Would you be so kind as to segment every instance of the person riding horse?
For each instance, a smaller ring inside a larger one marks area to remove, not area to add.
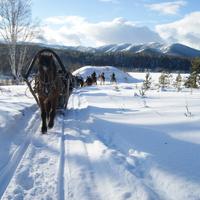
[[[99,76],[99,78],[98,78],[100,82],[100,85],[104,85],[105,83],[105,79],[104,72],[102,72]]]
[[[111,83],[116,83],[116,79],[114,71],[111,76],[110,84]]]
[[[96,73],[95,70],[91,75],[91,77],[94,85],[95,83],[97,86],[97,80]]]

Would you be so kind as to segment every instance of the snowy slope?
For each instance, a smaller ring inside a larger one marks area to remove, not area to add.
[[[200,90],[194,90],[192,94],[186,89],[181,92],[169,91],[161,92],[149,91],[146,98],[140,98],[139,90],[135,83],[119,83],[116,85],[110,85],[85,87],[74,91],[69,100],[68,108],[64,114],[58,114],[56,120],[55,127],[45,135],[40,134],[40,114],[33,100],[24,95],[25,86],[17,86],[8,88],[3,87],[3,96],[0,92],[0,165],[0,200],[17,200],[21,199],[30,200],[53,199],[82,200],[185,200],[200,200],[200,136],[199,132],[200,126],[199,122],[200,118]],[[185,117],[186,103],[192,115],[189,117]]]
[[[105,53],[114,52],[125,52],[142,53],[149,52],[154,53],[159,55],[160,54],[171,55],[178,56],[191,57],[195,57],[200,56],[200,50],[194,49],[185,45],[177,43],[173,44],[167,44],[152,42],[154,43],[138,44],[130,44],[124,43],[120,44],[106,45],[102,47],[97,48],[97,51],[100,52],[107,52]]]
[[[200,51],[199,49],[195,49],[185,45],[179,43],[169,44],[164,43],[150,42],[152,43],[133,44],[129,43],[113,44],[106,45],[98,47],[94,47],[76,46],[65,46],[59,45],[43,44],[39,43],[38,45],[44,48],[44,47],[58,49],[68,50],[84,52],[97,53],[107,53],[122,52],[143,53],[153,53],[158,55],[162,54],[167,55],[179,56],[184,57],[195,57],[200,56]]]
[[[122,71],[115,67],[109,66],[90,66],[85,66],[73,72],[73,75],[79,75],[86,79],[88,75],[89,76],[94,72],[96,72],[97,78],[103,71],[105,76],[106,82],[110,82],[110,80],[112,73],[115,73],[116,78],[118,83],[133,83],[140,82],[140,80],[138,80],[135,78],[131,76],[127,73]]]

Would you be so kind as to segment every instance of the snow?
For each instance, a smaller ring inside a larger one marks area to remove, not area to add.
[[[97,78],[103,71],[104,73],[105,77],[106,81],[105,79],[106,82],[110,82],[111,76],[114,71],[118,84],[119,83],[133,83],[140,82],[140,81],[131,76],[127,73],[122,71],[115,67],[111,66],[97,66],[99,67],[93,66],[85,66],[73,72],[73,75],[79,76],[79,75],[86,79],[88,75],[89,76],[94,72],[96,72]]]
[[[0,199],[5,200],[59,199],[80,200],[123,200],[127,199],[134,200],[200,200],[200,122],[200,90],[192,90],[184,89],[180,92],[171,89],[161,92],[154,90],[147,91],[146,98],[140,97],[138,82],[125,83],[120,81],[115,85],[108,84],[81,88],[74,90],[69,100],[68,108],[63,114],[58,112],[54,127],[45,135],[40,134],[40,113],[34,101],[26,91],[26,86],[9,86],[0,87]],[[146,73],[131,73],[133,80],[143,79]],[[89,70],[87,67],[76,73],[92,73],[94,69]],[[185,116],[187,103],[191,116]],[[124,76],[122,72],[115,76],[120,80]],[[157,74],[152,74],[156,81]]]
[[[107,45],[100,47],[96,48],[96,51],[105,52],[107,53],[112,52],[126,52],[126,51],[135,53],[144,52],[150,49],[151,51],[159,54],[170,55],[192,57],[196,57],[200,55],[200,51],[197,49],[193,49],[189,47],[182,44],[177,43],[171,44],[165,43],[149,42],[151,43],[132,44],[127,43],[115,44]],[[93,51],[95,50],[94,48]]]

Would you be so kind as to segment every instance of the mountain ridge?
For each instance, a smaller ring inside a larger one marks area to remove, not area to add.
[[[115,44],[111,44],[98,47],[94,47],[76,46],[62,46],[58,45],[42,44],[44,46],[60,49],[73,50],[82,52],[99,53],[110,53],[121,52],[142,53],[151,53],[161,55],[167,55],[174,56],[187,57],[191,58],[200,56],[200,50],[184,45],[180,43],[168,44],[161,43],[157,43],[153,42],[155,43],[135,44],[127,43]]]

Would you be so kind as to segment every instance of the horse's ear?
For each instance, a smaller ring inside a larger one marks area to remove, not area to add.
[[[40,63],[41,57],[42,57],[40,53],[37,58],[37,62]]]

